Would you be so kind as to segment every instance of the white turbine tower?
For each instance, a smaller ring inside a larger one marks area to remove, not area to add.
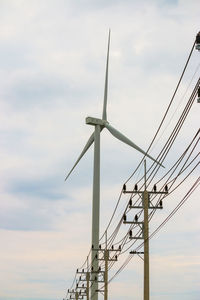
[[[110,45],[110,31],[109,29],[108,44],[107,55],[106,68],[105,81],[104,98],[102,119],[95,118],[91,117],[86,117],[86,124],[92,125],[95,127],[94,131],[87,142],[83,150],[72,168],[65,179],[66,181],[78,163],[89,148],[94,142],[94,158],[93,181],[93,187],[92,226],[92,255],[91,264],[93,267],[94,275],[96,270],[98,272],[98,259],[96,259],[96,254],[98,258],[97,250],[99,246],[99,218],[100,196],[100,132],[105,128],[116,138],[128,145],[132,147],[142,153],[149,158],[160,165],[160,163],[158,162],[139,147],[124,135],[117,130],[108,123],[107,118],[107,101],[108,79],[109,51]],[[98,300],[98,282],[94,280],[97,274],[92,276],[93,282],[92,280],[91,295],[92,300]]]

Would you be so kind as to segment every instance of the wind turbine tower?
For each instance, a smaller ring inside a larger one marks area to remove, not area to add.
[[[93,143],[94,141],[94,150],[93,185],[93,190],[92,213],[92,252],[91,265],[93,268],[91,280],[92,280],[91,293],[91,300],[98,300],[98,271],[99,267],[98,260],[99,235],[99,222],[100,216],[99,212],[100,204],[100,135],[101,131],[105,128],[116,138],[128,145],[137,150],[155,162],[161,164],[158,162],[124,135],[117,130],[112,126],[110,124],[107,119],[107,105],[108,83],[108,72],[109,60],[110,38],[110,31],[109,29],[108,44],[107,55],[105,80],[104,97],[102,119],[90,117],[86,117],[86,124],[94,126],[94,131],[90,137],[80,155],[72,168],[66,177],[65,180],[69,177],[72,172],[81,159]],[[94,279],[97,277],[97,280]]]

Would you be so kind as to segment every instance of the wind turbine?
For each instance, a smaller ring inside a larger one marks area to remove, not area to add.
[[[160,165],[161,164],[134,143],[124,135],[112,126],[110,124],[107,119],[107,104],[108,82],[108,71],[109,59],[110,37],[110,31],[109,29],[108,44],[107,52],[106,69],[105,80],[104,97],[103,108],[102,119],[90,117],[86,117],[86,124],[92,125],[95,127],[93,132],[77,160],[65,179],[66,181],[78,163],[93,143],[94,141],[94,157],[93,180],[93,196],[92,219],[92,256],[91,263],[93,267],[94,274],[98,271],[98,259],[96,259],[96,254],[98,258],[99,237],[99,218],[100,196],[100,135],[101,131],[105,128],[116,138],[135,149],[142,153],[149,158]],[[97,279],[95,282],[95,275],[92,276],[94,281],[92,282],[91,293],[92,300],[98,300],[98,284]]]

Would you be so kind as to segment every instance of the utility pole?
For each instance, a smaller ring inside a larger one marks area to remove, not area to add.
[[[78,300],[78,292],[76,290],[75,296],[75,300]]]
[[[141,229],[141,234],[133,236],[132,229],[129,233],[129,238],[132,239],[140,239],[144,240],[144,250],[143,252],[131,251],[130,254],[137,254],[141,258],[144,260],[144,283],[143,299],[145,300],[149,300],[150,298],[149,272],[149,222],[148,217],[149,213],[149,209],[161,209],[163,208],[162,204],[162,200],[160,200],[159,205],[153,205],[150,199],[150,195],[153,194],[168,194],[168,189],[166,185],[164,191],[157,191],[156,185],[154,185],[153,190],[154,191],[147,191],[146,168],[146,160],[144,160],[144,191],[139,191],[136,183],[134,190],[130,191],[126,191],[126,185],[123,186],[123,193],[138,194],[142,196],[142,204],[140,205],[132,205],[132,201],[130,198],[129,204],[129,208],[139,209],[143,209],[143,217],[144,217],[143,221],[138,221],[138,217],[136,213],[135,218],[133,221],[127,221],[126,215],[124,215],[124,219],[123,223],[126,224],[132,224],[140,227]],[[144,254],[144,259],[140,256],[140,254]]]
[[[89,300],[89,284],[91,280],[90,279],[89,265],[88,260],[88,256],[87,258],[87,270],[83,269],[81,270],[77,269],[77,274],[81,274],[80,275],[79,279],[76,284],[76,289],[75,298],[76,300],[76,292],[78,295],[78,299],[83,299],[85,296],[87,300]],[[69,290],[67,291],[71,294],[70,299],[72,299],[72,297],[74,290]],[[84,282],[86,282],[86,287],[84,283]]]
[[[104,293],[104,300],[108,300],[108,266],[109,254],[109,250],[107,248],[107,231],[106,229],[105,236],[105,241],[106,239],[105,246],[104,258],[105,262],[105,271],[104,278],[105,282]]]
[[[99,279],[97,276],[96,281],[97,279],[99,283],[104,283],[104,285],[102,289],[98,289],[97,292],[101,292],[104,296],[104,300],[108,300],[108,263],[117,261],[118,257],[118,255],[121,251],[121,247],[120,245],[117,249],[112,246],[111,249],[108,249],[107,238],[107,232],[106,230],[105,237],[105,248],[102,248],[100,244],[99,247],[99,248],[95,250],[98,251],[98,260],[104,262],[104,272],[99,266]],[[113,255],[111,256],[110,254],[112,251]]]
[[[144,182],[145,180],[144,186],[145,188],[143,193],[142,194],[143,199],[144,215],[144,300],[149,300],[149,233],[148,214],[148,209],[149,205],[148,200],[149,196],[147,191],[146,188],[146,159],[144,162]]]
[[[87,255],[87,266],[86,281],[86,299],[89,300],[89,284],[90,280],[89,265],[89,260],[88,262],[89,259]]]
[[[70,295],[71,296],[67,299],[72,300],[83,300],[84,296],[86,295],[80,291],[79,292],[77,287],[76,290],[72,289],[73,290],[68,289],[68,292]],[[65,300],[64,298],[63,300]]]

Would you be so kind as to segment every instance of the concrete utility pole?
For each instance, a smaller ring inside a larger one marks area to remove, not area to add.
[[[146,160],[144,160],[144,191],[138,191],[137,183],[135,186],[135,190],[133,191],[128,191],[126,190],[126,186],[124,185],[123,189],[123,193],[137,194],[141,194],[142,198],[142,205],[132,205],[132,201],[128,208],[141,209],[143,209],[144,214],[144,218],[143,222],[138,221],[138,216],[136,215],[134,221],[127,221],[126,216],[125,214],[123,223],[125,224],[129,224],[138,225],[141,229],[141,234],[138,236],[133,236],[132,231],[130,233],[129,231],[130,237],[128,238],[133,239],[143,239],[144,241],[144,252],[131,251],[130,254],[138,254],[141,258],[140,254],[144,254],[144,286],[143,299],[145,300],[149,300],[150,298],[149,272],[149,222],[148,217],[149,213],[149,209],[162,209],[162,200],[160,200],[159,205],[154,206],[151,202],[150,199],[150,195],[153,194],[168,194],[168,189],[166,185],[165,187],[165,191],[161,191],[157,192],[156,187],[154,184],[153,191],[147,191],[146,168]]]
[[[78,281],[76,285],[76,291],[78,294],[78,299],[83,299],[85,296],[87,300],[89,300],[89,291],[90,287],[89,286],[90,282],[90,278],[89,265],[88,256],[87,258],[87,269],[85,270],[86,269],[78,270],[78,268],[76,274],[80,274],[79,280]],[[74,290],[69,290],[67,291],[71,294],[70,299],[72,299],[73,293]],[[75,294],[75,300],[76,298],[76,292]],[[86,286],[85,284],[86,281]]]
[[[104,293],[104,300],[108,300],[108,266],[109,254],[109,250],[107,248],[107,232],[106,230],[105,237],[106,241],[105,246],[104,258],[105,262],[105,269],[104,278],[105,282]]]
[[[86,288],[86,299],[89,300],[89,286],[90,274],[88,271],[86,274],[87,287]]]
[[[89,265],[89,258],[87,255],[87,266],[86,281],[86,299],[89,300],[89,284],[90,280]]]
[[[78,292],[76,292],[75,295],[75,299],[78,300]]]
[[[148,199],[149,197],[148,193],[146,189],[146,159],[144,162],[144,170],[145,184],[145,188],[143,194],[142,193],[143,198],[144,216],[144,300],[149,300],[149,232],[148,215],[148,211],[149,203]]]
[[[101,270],[101,267],[99,267],[98,274],[96,277],[96,281],[97,281],[100,283],[104,284],[102,289],[98,289],[97,292],[101,292],[104,296],[104,300],[108,300],[108,263],[117,261],[118,255],[121,251],[121,246],[118,246],[120,247],[116,249],[115,247],[115,250],[113,245],[110,250],[109,248],[108,250],[107,237],[107,232],[106,230],[105,237],[105,248],[102,248],[100,244],[98,249],[93,249],[96,250],[98,253],[98,261],[103,261],[104,263],[104,270]],[[113,253],[111,256],[110,253]]]

